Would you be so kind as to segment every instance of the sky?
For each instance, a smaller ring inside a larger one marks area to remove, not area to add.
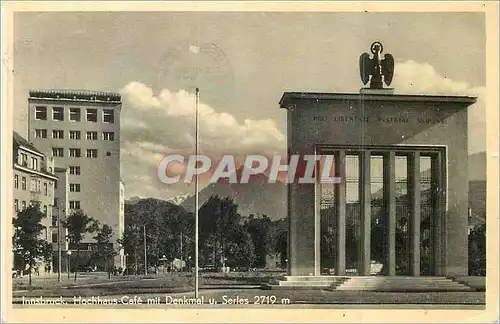
[[[222,12],[25,12],[14,15],[14,129],[26,137],[27,130],[27,96],[30,89],[82,89],[118,92],[122,94],[121,129],[121,174],[126,186],[126,197],[141,196],[163,199],[190,192],[188,186],[160,186],[155,178],[155,168],[162,156],[169,152],[192,152],[194,141],[194,87],[200,88],[200,151],[212,154],[284,153],[286,142],[286,111],[279,108],[279,100],[285,91],[349,92],[354,94],[363,86],[359,77],[358,60],[361,53],[369,51],[370,44],[377,40],[383,43],[385,52],[393,54],[396,61],[395,75],[392,85],[396,93],[459,94],[478,96],[478,102],[469,109],[469,154],[485,151],[485,18],[483,13],[380,13]]]

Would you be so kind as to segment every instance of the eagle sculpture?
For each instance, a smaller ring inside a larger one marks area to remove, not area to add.
[[[394,59],[392,55],[386,53],[382,60],[383,45],[379,42],[374,42],[371,46],[371,52],[373,55],[372,59],[368,53],[363,53],[359,59],[361,81],[366,85],[370,80],[370,88],[379,89],[383,89],[382,76],[384,83],[389,87],[393,79],[394,67]]]

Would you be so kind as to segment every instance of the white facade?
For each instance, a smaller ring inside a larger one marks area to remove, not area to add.
[[[122,186],[120,178],[120,122],[121,98],[119,94],[102,92],[86,91],[30,91],[28,120],[29,140],[46,155],[54,158],[55,166],[59,170],[66,169],[68,173],[64,177],[68,185],[67,198],[62,201],[66,206],[58,206],[62,218],[68,215],[73,211],[80,209],[89,216],[95,218],[102,224],[107,224],[113,228],[114,236],[112,241],[117,248],[116,240],[120,238],[123,232],[122,191]],[[93,243],[93,235],[87,235],[83,243]]]
[[[13,190],[14,206],[13,214],[16,218],[17,213],[25,209],[31,204],[38,203],[41,211],[47,216],[42,220],[42,224],[45,228],[41,234],[41,238],[49,242],[51,241],[52,233],[51,229],[52,217],[52,207],[54,203],[55,192],[54,191],[57,179],[54,170],[53,162],[51,158],[44,156],[44,154],[17,133],[14,133],[13,140],[13,168],[14,186]],[[46,270],[44,262],[39,262],[35,271],[41,273]]]

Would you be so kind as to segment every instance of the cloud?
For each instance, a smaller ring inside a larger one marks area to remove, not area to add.
[[[469,154],[472,154],[485,151],[486,147],[486,105],[485,101],[486,87],[474,87],[466,82],[453,80],[438,73],[433,66],[427,63],[421,63],[410,60],[408,61],[396,64],[393,82],[391,85],[399,93],[449,94],[466,95],[477,97],[477,102],[468,108],[468,138]]]
[[[125,183],[132,184],[129,188],[137,188],[137,192],[128,192],[127,196],[140,195],[141,186],[148,179],[149,187],[155,182],[155,174],[157,164],[165,154],[194,154],[195,130],[196,98],[194,94],[183,90],[175,92],[165,89],[154,95],[152,88],[138,82],[130,82],[121,90],[123,105],[121,116],[122,140],[122,155]],[[277,127],[274,120],[266,119],[254,120],[250,119],[238,120],[228,112],[221,112],[200,101],[198,105],[199,117],[199,148],[201,153],[217,156],[225,154],[232,154],[241,155],[250,153],[271,154],[283,150],[285,143],[285,136]],[[157,184],[157,189],[162,193],[165,189]]]
[[[445,76],[441,76],[434,68],[433,66],[427,63],[421,63],[410,60],[405,62],[396,64],[394,80],[392,86],[399,91],[403,91],[407,93],[441,93],[445,94],[456,93],[466,93],[471,87],[465,82],[455,81]]]

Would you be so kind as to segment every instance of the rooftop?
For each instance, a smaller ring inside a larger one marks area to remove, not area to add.
[[[88,90],[60,89],[50,89],[44,90],[40,89],[38,90],[33,90],[29,91],[29,99],[48,99],[55,100],[78,101],[107,102],[112,103],[121,103],[121,95],[115,92],[111,92]]]
[[[37,149],[34,145],[30,143],[23,137],[16,132],[14,130],[13,135],[13,143],[26,148],[30,150],[43,155],[43,153]]]

